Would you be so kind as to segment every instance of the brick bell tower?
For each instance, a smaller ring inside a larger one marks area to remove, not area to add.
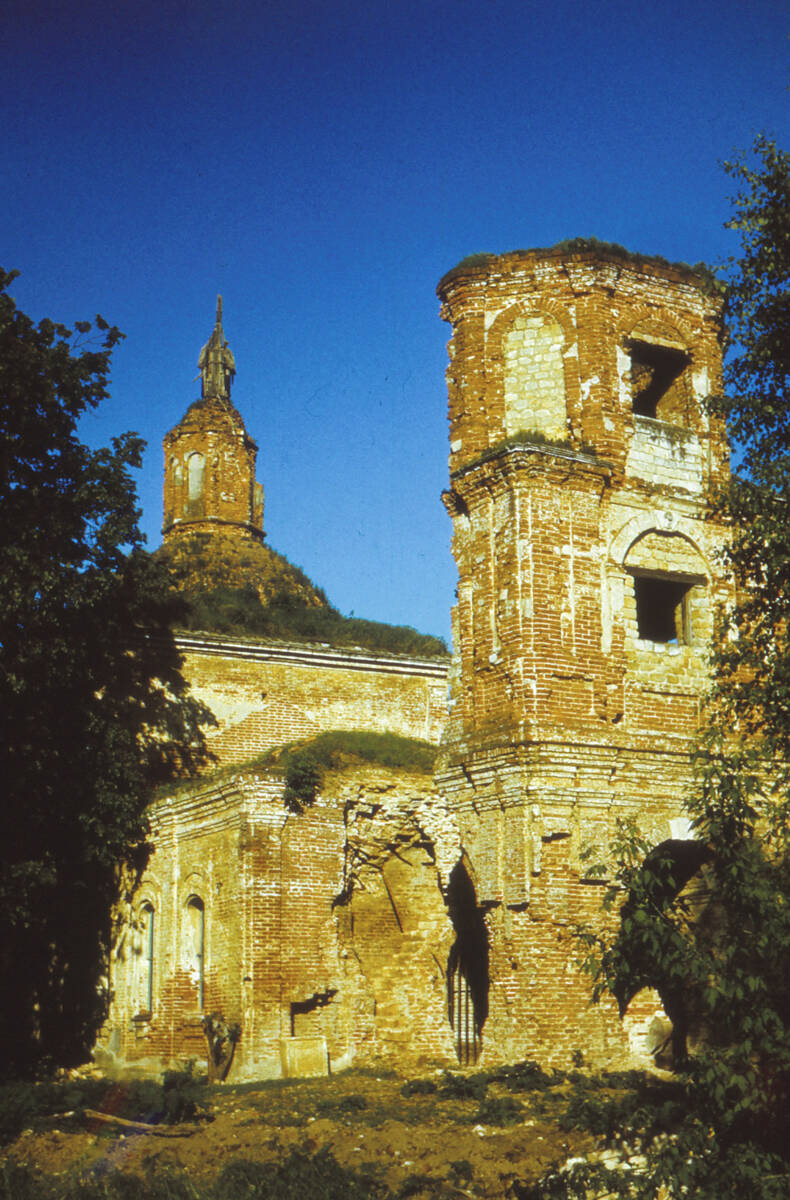
[[[523,1056],[566,1067],[577,1050],[590,1062],[626,1062],[630,1035],[611,1006],[590,1007],[588,985],[575,966],[580,952],[570,933],[574,923],[597,918],[601,886],[584,878],[584,848],[601,855],[612,840],[618,818],[635,816],[655,843],[684,836],[681,799],[690,782],[689,752],[707,679],[707,649],[715,606],[731,594],[715,555],[725,533],[710,514],[710,497],[729,469],[724,428],[705,413],[704,399],[720,386],[720,300],[694,271],[596,246],[473,256],[448,273],[438,285],[443,317],[453,327],[449,350],[450,487],[443,497],[453,523],[453,551],[460,576],[453,618],[454,660],[449,731],[437,783],[458,815],[466,865],[487,930],[489,959],[482,1061]],[[632,1011],[631,1050],[640,1046],[636,1032],[639,997]]]
[[[201,398],[192,404],[181,421],[165,436],[164,517],[163,531],[165,547],[185,534],[221,532],[263,541],[263,487],[255,479],[257,445],[247,433],[241,416],[230,401],[231,387],[235,372],[235,360],[226,340],[222,325],[222,298],[218,297],[215,327],[209,339],[200,352],[198,363],[201,377]]]

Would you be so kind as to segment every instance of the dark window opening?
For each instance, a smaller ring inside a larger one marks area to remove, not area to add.
[[[141,915],[143,942],[142,949],[142,984],[140,1000],[143,1006],[143,1010],[150,1013],[153,1007],[154,946],[154,925],[155,915],[153,905],[149,902],[145,902],[141,909]]]
[[[636,414],[677,424],[685,424],[687,420],[687,395],[682,377],[691,359],[683,349],[634,340],[627,342],[632,364],[631,374],[633,410]]]
[[[634,576],[638,638],[654,642],[669,644],[688,644],[691,640],[690,615],[688,609],[688,599],[692,586],[691,582],[647,576]]]
[[[459,1062],[463,1065],[475,1064],[481,1051],[482,1029],[488,1014],[489,968],[488,935],[482,911],[478,905],[474,886],[464,865],[458,862],[450,875],[447,897],[449,913],[457,937],[448,957],[447,978],[448,1018],[453,1031],[455,1047]]]
[[[191,965],[197,988],[197,994],[198,1008],[202,1011],[204,1007],[205,991],[205,911],[203,902],[198,896],[192,896],[189,900],[187,906],[188,927],[191,941],[190,950]]]

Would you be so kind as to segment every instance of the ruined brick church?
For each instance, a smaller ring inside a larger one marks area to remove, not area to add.
[[[602,883],[585,879],[583,849],[605,850],[621,817],[635,816],[654,844],[688,836],[681,802],[690,782],[689,752],[707,679],[707,649],[714,610],[731,592],[716,555],[725,533],[710,512],[710,498],[729,470],[725,429],[705,412],[704,399],[720,385],[720,304],[692,270],[602,248],[558,249],[465,259],[438,284],[442,316],[449,324],[449,483],[443,498],[452,522],[458,578],[451,663],[348,648],[192,633],[179,638],[188,680],[219,720],[209,740],[224,770],[177,789],[150,809],[154,852],[122,927],[113,962],[113,1003],[98,1051],[118,1064],[157,1067],[205,1055],[201,1018],[214,1011],[242,1027],[231,1079],[308,1074],[384,1060],[400,1068],[533,1058],[550,1065],[644,1063],[658,997],[642,992],[621,1022],[613,1004],[591,1005],[572,932],[576,923],[597,919]],[[165,549],[197,533],[264,570],[263,491],[255,479],[255,445],[229,396],[235,367],[219,317],[200,359],[204,393],[165,439]],[[285,807],[280,773],[244,765],[267,748],[337,729],[390,731],[441,745],[434,777],[352,762],[327,774],[315,804],[295,813]]]

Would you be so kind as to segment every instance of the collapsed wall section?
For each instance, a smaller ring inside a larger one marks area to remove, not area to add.
[[[456,1061],[448,999],[447,968],[455,935],[446,900],[448,880],[460,853],[456,824],[424,775],[351,765],[327,775],[316,802],[299,813],[288,812],[283,802],[283,782],[272,774],[240,773],[218,787],[161,800],[151,811],[157,846],[130,908],[124,914],[113,964],[114,1003],[98,1049],[112,1062],[151,1069],[206,1055],[200,1021],[211,1011],[242,1027],[231,1078],[270,1078],[292,1073],[307,1074],[385,1059],[404,1068]]]

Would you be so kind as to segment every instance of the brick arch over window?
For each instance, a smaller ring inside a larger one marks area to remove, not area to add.
[[[707,643],[711,632],[710,609],[708,590],[710,579],[705,563],[694,542],[683,534],[650,529],[634,540],[628,548],[624,561],[627,580],[625,603],[626,626],[636,640],[656,644],[699,647]]]
[[[646,334],[682,344],[693,354],[699,342],[701,331],[700,326],[692,326],[673,312],[670,321],[659,315],[654,308],[643,304],[635,304],[620,312],[614,323],[615,336],[620,339],[633,335],[637,329]]]
[[[670,509],[648,513],[636,514],[619,529],[610,541],[609,550],[609,561],[620,567],[624,566],[636,543],[649,534],[671,534],[681,537],[691,546],[701,562],[704,572],[708,579],[713,578],[713,571],[707,555],[699,544],[696,538],[699,523],[679,515]]]
[[[624,559],[624,565],[629,569],[647,569],[658,567],[670,573],[709,578],[709,571],[707,565],[694,541],[684,533],[651,528],[642,532],[629,546]]]
[[[487,369],[490,382],[491,413],[495,420],[500,417],[502,435],[510,436],[523,430],[534,429],[548,437],[565,438],[568,432],[568,413],[579,405],[578,357],[567,352],[576,344],[576,333],[571,317],[560,304],[535,297],[534,302],[527,301],[511,305],[496,317],[487,333]]]

